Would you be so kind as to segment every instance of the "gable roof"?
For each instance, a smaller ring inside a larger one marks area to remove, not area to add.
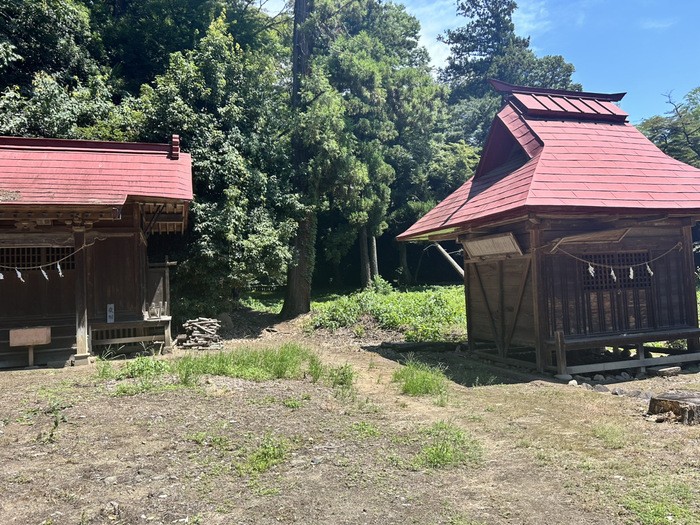
[[[419,240],[451,233],[476,224],[488,224],[508,217],[539,211],[599,211],[616,212],[634,210],[673,213],[700,213],[700,170],[668,157],[626,120],[627,114],[613,103],[625,96],[528,88],[492,81],[495,88],[504,95],[505,105],[494,119],[480,163],[474,176],[401,235],[398,240]]]
[[[179,152],[179,138],[174,135],[172,144],[151,144],[32,138],[0,137],[0,205],[7,204],[14,206],[35,205],[93,205],[122,206],[130,196],[148,201],[192,201],[191,155]]]

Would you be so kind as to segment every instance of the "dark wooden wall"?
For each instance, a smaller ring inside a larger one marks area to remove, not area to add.
[[[98,241],[89,248],[88,266],[89,316],[91,320],[106,321],[107,304],[114,304],[116,321],[132,320],[142,318],[144,272],[141,251],[146,249],[140,245],[138,234],[130,237],[109,238],[103,241]]]

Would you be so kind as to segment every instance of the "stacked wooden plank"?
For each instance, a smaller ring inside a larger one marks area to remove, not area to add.
[[[186,332],[186,339],[178,345],[184,348],[204,348],[219,347],[221,344],[221,337],[217,334],[221,327],[221,322],[216,319],[201,317],[195,319],[189,320],[182,325]]]

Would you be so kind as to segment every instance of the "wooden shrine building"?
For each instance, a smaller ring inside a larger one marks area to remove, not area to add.
[[[85,361],[94,347],[149,342],[170,345],[168,263],[149,267],[146,250],[148,237],[152,234],[182,233],[186,227],[189,202],[192,198],[191,157],[179,151],[179,138],[174,136],[171,144],[148,144],[0,137],[0,324],[0,367],[75,363]]]
[[[692,229],[700,217],[700,170],[666,156],[627,121],[627,115],[616,104],[625,94],[603,94],[528,88],[490,81],[504,99],[504,106],[493,121],[481,161],[474,176],[399,237],[400,241],[455,240],[464,247],[467,324],[470,347],[478,350],[484,341],[496,359],[532,363],[540,370],[548,369],[569,374],[650,366],[700,360]],[[669,348],[649,348],[646,343],[684,339],[689,344]]]

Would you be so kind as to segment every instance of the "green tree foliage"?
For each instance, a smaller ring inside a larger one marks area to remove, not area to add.
[[[397,178],[410,177],[414,171],[423,169],[434,151],[433,137],[440,114],[444,116],[445,90],[437,85],[430,75],[426,50],[417,46],[420,24],[400,6],[369,0],[348,3],[335,0],[317,0],[306,28],[313,37],[313,51],[309,73],[304,84],[304,102],[297,130],[301,131],[307,161],[299,169],[305,203],[319,214],[321,256],[336,266],[360,239],[361,253],[366,254],[361,267],[371,268],[374,239],[386,230],[396,188],[402,186]],[[369,283],[371,276],[368,269],[363,276],[364,284]]]
[[[158,77],[153,86],[143,86],[139,102],[144,118],[144,139],[154,140],[174,130],[180,130],[182,148],[192,153],[195,200],[191,208],[193,223],[189,236],[185,259],[178,272],[178,281],[185,284],[179,294],[188,310],[213,313],[230,306],[237,288],[263,280],[277,282],[283,277],[289,257],[288,244],[294,230],[292,222],[278,216],[278,211],[286,204],[276,177],[269,171],[280,146],[274,146],[272,136],[278,134],[271,113],[284,103],[274,97],[283,97],[283,93],[276,90],[276,72],[268,69],[273,63],[247,56],[234,41],[222,17],[213,22],[194,50],[172,55],[166,72]],[[268,90],[269,104],[245,111],[243,94],[260,97],[265,86]],[[260,162],[262,149],[268,153],[267,164]]]
[[[669,94],[667,99],[672,109],[664,116],[654,116],[644,121],[637,127],[665,153],[681,161],[700,168],[700,86],[687,93],[681,102],[676,102]]]
[[[575,70],[572,64],[568,63],[560,56],[547,56],[538,58],[529,47],[529,39],[516,36],[512,16],[518,6],[514,0],[458,0],[457,13],[468,20],[463,27],[447,31],[441,39],[450,46],[451,53],[447,65],[441,72],[441,79],[450,85],[452,91],[451,98],[453,105],[453,122],[450,136],[452,140],[463,139],[475,145],[483,144],[493,117],[500,106],[499,97],[492,92],[487,80],[492,78],[513,84],[555,89],[581,90],[581,86],[572,82],[571,77]]]
[[[95,72],[96,64],[91,58],[87,50],[91,40],[88,9],[73,0],[4,0],[0,4],[0,91],[15,87],[25,95],[32,88],[35,75],[41,72],[55,78],[61,86],[74,85],[80,80],[84,81]]]

